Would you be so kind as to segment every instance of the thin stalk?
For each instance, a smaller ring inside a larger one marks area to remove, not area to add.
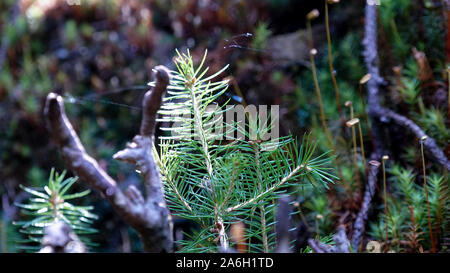
[[[319,225],[318,221],[324,218],[323,217],[321,214],[318,214],[316,217],[315,221],[316,233],[318,237],[318,240],[320,240],[320,234]]]
[[[304,215],[300,207],[300,204],[297,202],[295,202],[294,205],[295,209],[296,207],[298,211],[300,216],[301,221],[303,222],[308,230],[308,231],[313,232],[314,232],[314,231],[308,223],[305,216]]]
[[[319,102],[319,106],[321,123],[329,144],[332,151],[335,156],[335,160],[339,174],[345,186],[347,182],[344,177],[341,170],[340,165],[332,138],[328,130],[326,122],[321,93],[318,81],[316,69],[315,65],[314,56],[317,52],[317,51],[314,47],[312,33],[311,24],[311,20],[318,17],[319,13],[316,9],[307,14],[306,26],[307,24],[308,41],[310,48],[310,59],[316,95]]]
[[[239,163],[240,162],[236,161],[233,166],[233,168],[231,180],[228,190],[223,202],[222,203],[219,207],[219,211],[220,210],[226,205],[230,198],[232,192],[234,188],[234,186],[237,176],[237,168]]]
[[[436,252],[436,248],[433,236],[431,220],[431,216],[429,200],[427,187],[426,174],[425,162],[424,155],[423,143],[427,138],[427,136],[423,136],[420,141],[421,147],[422,166],[423,170],[424,188],[426,196],[427,205],[428,215],[428,222],[429,226],[430,238],[432,246],[432,253],[434,253]]]
[[[361,149],[362,157],[364,165],[366,177],[368,176],[368,171],[366,161],[364,147],[362,132],[361,126],[360,122],[358,122],[358,126],[360,138]]]
[[[264,253],[268,253],[269,250],[268,245],[268,241],[266,223],[265,209],[263,205],[262,205],[260,206],[259,207],[261,220],[262,232],[262,237]],[[254,144],[253,147],[255,155],[256,170],[258,178],[258,190],[262,192],[262,176],[260,170],[260,163],[259,159],[260,153],[259,148],[257,144]]]
[[[388,160],[388,156],[384,155],[382,159],[383,180],[384,196],[385,217],[385,237],[386,235],[385,242],[385,248],[386,254],[389,250],[388,237],[388,212],[387,199],[386,182],[385,163],[386,160]]]
[[[318,82],[317,76],[314,59],[314,53],[315,49],[312,49],[310,55],[311,65],[316,94],[319,103],[320,117],[322,126],[325,133],[330,146],[334,151],[334,144],[331,136],[328,130],[325,118],[324,110],[323,105],[320,88]]]
[[[373,137],[370,129],[370,125],[368,115],[366,111],[366,108],[364,100],[362,94],[362,85],[364,85],[360,83],[359,86],[359,93],[362,104],[364,118],[366,123],[367,129],[372,145],[372,146],[376,153],[377,152]],[[371,75],[369,74],[368,74],[369,76]]]
[[[333,65],[332,57],[331,40],[330,30],[329,26],[328,5],[328,0],[325,0],[325,13],[326,31],[328,50],[328,56],[329,68],[333,85],[335,93],[336,98],[336,102],[341,120],[341,121],[344,126],[345,122],[343,116],[340,99],[340,95],[335,75],[335,71]]]
[[[351,128],[352,132],[353,152],[353,158],[354,170],[358,188],[358,191],[360,195],[360,199],[362,200],[362,192],[359,174],[357,162],[357,150],[356,133],[355,129],[352,125]],[[354,113],[353,109],[352,102],[349,101],[345,103],[350,109],[350,113],[351,121],[354,117]]]

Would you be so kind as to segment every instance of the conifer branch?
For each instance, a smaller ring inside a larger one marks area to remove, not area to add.
[[[159,168],[161,174],[165,179],[171,190],[173,190],[177,198],[189,212],[193,215],[195,215],[194,210],[193,212],[192,208],[183,196],[181,195],[173,181],[169,177],[169,173],[167,172],[165,167],[161,161],[161,158],[159,157],[155,147],[153,143],[153,155],[156,161]]]
[[[298,166],[280,181],[264,191],[260,193],[256,196],[244,202],[228,208],[226,210],[227,212],[231,212],[242,208],[255,203],[261,199],[264,196],[275,191],[297,174],[300,170],[305,169],[303,170],[308,170],[308,166],[302,164]]]
[[[173,122],[172,126],[160,128],[172,134],[160,137],[161,154],[156,157],[161,169],[167,192],[166,196],[170,208],[177,216],[195,221],[202,227],[188,240],[181,240],[185,252],[212,251],[227,251],[229,244],[226,231],[228,223],[241,219],[248,227],[249,251],[270,251],[275,243],[272,231],[274,227],[274,203],[277,198],[276,191],[288,185],[301,176],[305,176],[310,183],[318,182],[325,187],[334,177],[326,166],[330,162],[324,156],[312,157],[317,145],[310,145],[307,136],[298,148],[297,141],[291,136],[278,138],[263,143],[234,138],[230,144],[217,137],[228,136],[241,132],[251,140],[250,133],[245,130],[246,122],[240,128],[222,120],[221,115],[236,110],[224,105],[210,111],[209,105],[215,105],[216,101],[228,88],[227,80],[211,81],[222,73],[227,66],[209,76],[205,76],[209,68],[202,67],[206,57],[206,52],[198,68],[194,68],[192,57],[188,50],[186,54],[177,52],[178,56],[174,61],[178,71],[171,71],[173,77],[168,88],[168,95],[160,109],[161,121]],[[262,136],[269,127],[256,128]],[[252,238],[262,238],[254,243],[250,243]],[[254,151],[255,145],[259,146],[259,153]],[[249,210],[239,210],[248,206],[251,214],[249,218]],[[252,215],[257,209],[259,214]],[[227,132],[219,130],[225,127]]]

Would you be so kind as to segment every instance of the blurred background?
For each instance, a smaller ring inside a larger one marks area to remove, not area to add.
[[[280,135],[292,134],[299,137],[310,130],[327,151],[326,138],[321,130],[309,59],[309,50],[305,33],[306,13],[318,8],[320,15],[312,24],[315,47],[319,51],[316,60],[326,116],[338,150],[345,152],[351,163],[351,141],[332,132],[339,132],[340,122],[328,66],[324,15],[324,1],[306,0],[89,0],[1,0],[0,6],[0,180],[1,252],[15,252],[20,235],[11,223],[23,217],[14,202],[23,202],[28,196],[18,188],[18,184],[41,188],[47,183],[51,167],[61,172],[65,167],[43,121],[43,108],[46,96],[51,90],[64,96],[68,115],[90,155],[99,160],[102,167],[125,188],[128,184],[138,184],[140,178],[131,167],[112,160],[112,155],[137,133],[140,123],[140,105],[154,66],[162,64],[174,69],[172,61],[176,48],[183,52],[189,48],[196,63],[208,48],[207,64],[212,74],[228,63],[231,67],[220,76],[232,79],[228,93],[230,97],[243,96],[248,104],[280,105]],[[446,91],[445,58],[445,22],[443,1],[402,0],[396,1],[380,0],[380,45],[381,71],[393,83],[396,79],[393,66],[406,67],[413,77],[417,65],[411,51],[413,47],[425,52],[437,81],[443,83],[428,93],[423,107],[437,109],[434,116],[416,119],[436,138],[443,149],[448,147],[448,129],[445,123]],[[357,83],[366,72],[362,57],[362,44],[365,1],[352,0],[329,6],[334,65],[343,102],[353,100],[356,114],[363,112]],[[95,252],[140,252],[142,248],[135,232],[129,228],[97,193],[93,192],[80,202],[92,205],[99,218],[93,226],[102,231],[91,238],[99,244]],[[324,215],[319,227],[325,236],[334,230],[333,221],[346,211],[350,211],[347,221],[351,221],[355,209],[341,200],[327,200],[326,194],[311,194],[311,200],[306,193],[301,201],[305,203],[305,221],[314,227],[317,214]],[[420,162],[415,153],[397,146],[393,141],[393,158],[415,167]],[[386,105],[397,103],[395,108],[404,113],[415,110],[396,96],[397,102],[387,98]],[[350,162],[342,174],[350,180],[353,174]],[[371,150],[369,137],[365,134],[367,153]],[[74,190],[85,190],[80,182]],[[395,90],[391,93],[386,89],[385,94],[403,94]],[[433,117],[440,120],[426,126]]]

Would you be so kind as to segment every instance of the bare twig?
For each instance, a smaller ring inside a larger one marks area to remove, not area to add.
[[[333,238],[335,242],[335,252],[338,253],[348,253],[350,252],[349,248],[350,246],[350,242],[347,237],[345,230],[345,226],[344,225],[340,225],[337,232],[333,237]]]
[[[419,126],[409,119],[388,109],[381,106],[379,98],[379,90],[378,86],[385,83],[379,74],[378,63],[377,38],[377,7],[368,1],[366,5],[365,14],[365,36],[363,42],[365,48],[364,53],[364,57],[367,69],[371,76],[367,84],[368,113],[371,119],[373,138],[375,145],[377,156],[374,158],[379,158],[384,154],[383,141],[380,130],[382,123],[393,123],[406,129],[413,133],[419,139],[426,135],[424,131]],[[450,170],[450,162],[443,152],[437,145],[435,140],[430,137],[424,143],[424,147],[434,159],[448,170]]]
[[[415,135],[418,139],[422,139],[426,134],[419,126],[409,119],[390,110],[383,107],[379,107],[376,111],[376,114],[379,119],[384,122],[391,122],[396,124],[402,127],[407,129]],[[450,162],[444,153],[437,145],[436,141],[432,138],[428,136],[426,140],[423,143],[424,147],[429,154],[431,156],[446,169],[450,171]]]
[[[135,186],[130,186],[124,194],[113,179],[100,167],[96,160],[87,154],[76,133],[66,115],[64,108],[63,98],[54,93],[48,94],[46,103],[45,112],[51,134],[59,148],[66,164],[83,180],[90,186],[98,190],[102,195],[114,208],[117,212],[127,223],[138,231],[142,239],[145,250],[149,252],[171,252],[173,247],[172,220],[164,198],[162,185],[159,174],[152,152],[152,145],[156,111],[160,107],[162,95],[169,81],[169,74],[166,68],[160,66],[155,68],[156,85],[153,94],[148,90],[143,103],[144,108],[141,129],[141,135],[136,135],[131,143],[127,143],[127,148],[115,154],[115,159],[134,164],[144,177],[147,193],[146,200]]]
[[[367,183],[362,202],[360,211],[358,212],[357,217],[354,223],[353,230],[352,242],[352,246],[355,251],[357,250],[361,241],[365,228],[365,224],[368,218],[368,213],[374,193],[375,193],[376,179],[380,163],[376,161],[370,161],[369,163],[370,167],[369,168],[368,183]]]
[[[308,242],[308,243],[312,250],[316,253],[331,253],[332,246],[325,244],[319,241],[317,241],[313,239],[309,239]]]
[[[365,48],[364,53],[364,58],[368,72],[371,76],[367,84],[368,115],[371,119],[373,140],[375,145],[375,151],[371,156],[370,168],[368,177],[368,181],[360,210],[354,223],[354,229],[352,239],[352,247],[356,250],[359,248],[365,228],[365,223],[368,217],[368,213],[375,190],[377,173],[380,163],[373,159],[379,159],[384,152],[383,141],[381,134],[381,127],[382,123],[394,123],[410,131],[420,139],[426,135],[422,129],[412,121],[407,118],[381,106],[379,98],[379,85],[385,83],[379,73],[378,62],[377,39],[377,7],[367,1],[365,11],[365,36],[363,42]],[[439,148],[434,139],[428,137],[424,145],[433,158],[447,169],[450,170],[450,163],[443,152]]]
[[[365,14],[365,30],[363,42],[364,50],[363,54],[367,69],[367,71],[371,76],[367,83],[367,94],[368,106],[367,110],[371,121],[372,128],[371,130],[377,156],[374,158],[379,158],[384,154],[383,145],[380,129],[381,126],[376,114],[377,113],[376,109],[380,106],[379,97],[379,91],[378,86],[384,82],[380,75],[378,67],[377,30],[377,15],[376,6],[372,4],[366,3]]]

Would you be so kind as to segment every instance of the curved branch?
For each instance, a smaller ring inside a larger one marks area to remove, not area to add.
[[[411,120],[403,116],[383,107],[379,107],[379,108],[375,110],[378,118],[383,122],[391,122],[396,124],[411,131],[418,139],[422,139],[423,136],[427,136],[425,132],[416,124]],[[428,136],[426,140],[423,141],[424,147],[435,160],[448,170],[450,171],[450,162],[444,153],[438,146],[435,140]]]
[[[172,223],[171,217],[165,201],[162,185],[157,167],[151,152],[156,113],[160,106],[162,96],[169,81],[169,75],[166,68],[158,66],[155,70],[156,84],[153,95],[149,90],[143,103],[144,109],[141,127],[141,133],[146,134],[135,136],[132,143],[128,144],[126,149],[115,154],[113,158],[137,165],[136,166],[143,174],[147,191],[147,199],[144,198],[137,188],[130,186],[124,194],[113,179],[100,167],[96,160],[88,155],[65,113],[63,98],[55,93],[48,94],[45,109],[45,114],[51,134],[60,150],[64,161],[80,178],[99,191],[102,195],[128,224],[137,230],[143,241],[144,249],[149,252],[171,252],[173,246]]]
[[[381,123],[392,122],[410,131],[420,139],[426,134],[419,126],[409,119],[388,109],[381,106],[379,98],[379,91],[378,86],[385,83],[379,74],[378,61],[377,36],[377,5],[371,4],[367,0],[365,14],[365,36],[363,42],[365,48],[364,53],[364,58],[368,72],[372,76],[367,85],[368,113],[371,118],[373,128],[372,129],[377,156],[374,158],[379,158],[384,154],[383,149],[383,139],[380,130]],[[450,171],[450,162],[441,149],[437,145],[435,140],[430,137],[424,143],[425,148],[435,160]]]
[[[89,185],[99,191],[114,207],[120,214],[128,218],[137,219],[138,213],[134,210],[131,202],[122,192],[117,186],[116,182],[98,165],[98,162],[87,154],[82,144],[66,115],[64,107],[64,102],[62,97],[54,93],[50,93],[47,97],[45,109],[45,114],[51,134],[61,152],[63,159],[68,166],[73,171],[82,179],[88,182]]]

